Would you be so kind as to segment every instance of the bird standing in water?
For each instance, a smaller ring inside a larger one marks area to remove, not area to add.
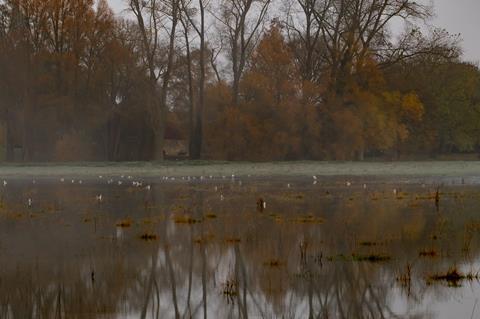
[[[263,212],[266,208],[266,203],[263,198],[259,198],[257,201],[257,209],[259,212]]]

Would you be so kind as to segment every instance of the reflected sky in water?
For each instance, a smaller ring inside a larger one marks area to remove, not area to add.
[[[58,179],[9,179],[6,186],[0,186],[0,318],[453,318],[468,318],[480,315],[480,306],[476,305],[480,291],[477,278],[480,229],[480,186],[463,184],[461,180],[412,180],[408,182],[387,178],[319,178],[317,182],[311,178],[264,178],[240,177],[141,181],[140,187],[133,176],[84,180]],[[439,184],[439,200],[436,204],[436,192]]]

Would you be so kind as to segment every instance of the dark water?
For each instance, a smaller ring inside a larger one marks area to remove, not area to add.
[[[435,199],[437,181],[400,183],[393,178],[378,180],[359,176],[347,186],[347,178],[330,178],[314,184],[312,178],[269,179],[239,178],[191,180],[152,180],[139,187],[132,186],[133,179],[116,177],[113,184],[99,178],[78,181],[51,179],[9,179],[6,186],[0,186],[2,201],[0,211],[0,318],[375,318],[478,318],[480,314],[480,288],[477,277],[480,242],[480,186],[459,184],[440,187],[438,205]],[[261,210],[260,198],[266,202],[266,209]]]

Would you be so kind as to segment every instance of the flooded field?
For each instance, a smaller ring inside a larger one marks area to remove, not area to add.
[[[0,188],[0,318],[455,318],[478,318],[480,290],[480,186],[474,177],[380,177],[356,176],[352,177],[288,176],[196,176],[156,177],[114,176],[76,177],[68,176],[42,177],[14,176],[6,172]]]

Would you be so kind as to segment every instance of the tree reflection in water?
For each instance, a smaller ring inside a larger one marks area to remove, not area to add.
[[[461,288],[451,288],[451,282],[429,280],[434,275],[455,267],[467,274],[478,271],[480,220],[475,213],[480,194],[480,186],[453,186],[444,190],[438,213],[432,198],[435,186],[423,188],[414,183],[403,185],[403,192],[393,193],[394,182],[384,181],[370,183],[369,191],[359,187],[343,187],[343,181],[332,178],[322,184],[310,185],[307,181],[295,180],[295,187],[287,188],[284,180],[269,181],[244,179],[242,184],[220,181],[191,183],[175,182],[155,182],[151,190],[86,181],[81,185],[61,185],[50,180],[40,180],[34,185],[23,180],[12,181],[2,194],[3,202],[0,212],[0,318],[315,318],[411,318],[442,317],[442,310],[463,297],[468,305],[468,296],[479,292],[479,286],[473,278],[459,281]],[[256,200],[260,195],[269,203],[267,209],[261,213],[256,210]],[[469,317],[473,308],[456,309],[459,316]],[[25,198],[35,197],[35,208],[25,208]],[[94,197],[103,193],[104,201],[99,205]],[[149,240],[141,240],[141,234],[150,234]],[[425,300],[435,300],[434,304],[428,308]]]

